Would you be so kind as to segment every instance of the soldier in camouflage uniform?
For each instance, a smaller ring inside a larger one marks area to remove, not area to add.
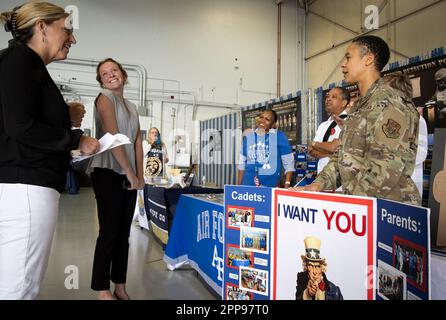
[[[384,84],[381,78],[381,71],[388,61],[390,54],[387,44],[380,38],[373,36],[363,36],[353,40],[352,44],[348,47],[342,67],[345,79],[349,84],[358,83],[361,97],[355,103],[349,115],[345,121],[340,137],[340,146],[327,165],[312,184],[302,188],[295,188],[294,190],[312,191],[335,190],[341,185],[345,194],[382,198],[417,205],[421,205],[421,200],[415,184],[410,177],[414,170],[418,139],[418,127],[419,115],[413,105],[405,100],[394,90]]]

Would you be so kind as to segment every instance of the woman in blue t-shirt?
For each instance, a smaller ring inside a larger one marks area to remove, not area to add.
[[[289,188],[294,170],[294,156],[286,135],[282,132],[272,128],[277,120],[277,115],[275,111],[270,109],[263,112],[258,118],[256,130],[247,134],[243,139],[243,143],[238,168],[238,184],[244,185],[274,187],[279,187],[282,165],[285,172],[285,186]]]

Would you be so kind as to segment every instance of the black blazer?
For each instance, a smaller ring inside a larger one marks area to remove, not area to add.
[[[39,55],[25,45],[18,45],[9,48],[2,52],[0,66],[0,183],[21,183],[42,186],[56,189],[60,192],[64,189],[66,173],[69,167],[70,155],[69,151],[77,148],[82,132],[81,130],[71,130],[71,124],[68,107],[58,88],[52,79]]]

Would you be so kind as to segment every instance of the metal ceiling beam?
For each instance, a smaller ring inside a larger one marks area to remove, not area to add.
[[[379,10],[379,13],[381,13],[387,5],[388,4],[388,0],[383,0],[383,2],[378,6]]]
[[[361,33],[347,27],[328,18],[312,11],[311,10],[308,12],[322,19],[343,29],[358,36],[361,34]],[[410,57],[406,55],[393,49],[390,49],[392,52],[401,56],[406,59]]]
[[[357,35],[330,47],[322,50],[310,56],[305,58],[305,61],[307,61],[341,46],[346,44],[350,42],[358,36],[361,36],[378,31],[387,26],[390,24],[391,25],[396,23],[409,17],[427,9],[435,6],[445,1],[446,0],[437,0],[435,2],[425,6],[407,14],[393,20],[382,25],[376,30],[369,30],[365,32],[358,34]],[[406,56],[396,51],[393,51],[396,53],[404,57]],[[349,29],[346,27],[344,27],[344,29]],[[312,13],[311,10],[310,13]]]
[[[322,87],[324,87],[328,84],[329,80],[335,73],[339,68],[341,65],[344,59],[344,58],[343,56],[336,66],[327,77],[325,81],[323,82]]]
[[[313,11],[309,10],[309,13],[318,17],[326,21],[343,29],[349,32],[356,33],[354,34],[359,34],[360,32],[355,31],[343,25],[328,18],[320,14]]]

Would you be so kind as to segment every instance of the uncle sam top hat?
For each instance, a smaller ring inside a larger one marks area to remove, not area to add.
[[[301,255],[302,260],[305,261],[305,260],[317,262],[325,262],[325,258],[320,257],[320,247],[321,243],[320,239],[317,238],[312,236],[309,236],[304,239],[305,249],[305,255]]]

